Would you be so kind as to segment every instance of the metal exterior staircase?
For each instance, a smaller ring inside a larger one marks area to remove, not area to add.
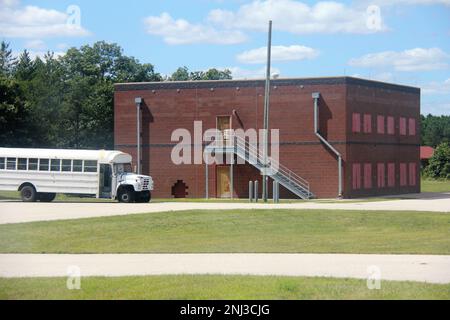
[[[218,151],[219,148],[221,152],[229,153],[233,153],[253,166],[262,172],[264,171],[268,176],[302,199],[309,199],[314,198],[314,194],[310,190],[309,182],[299,176],[294,172],[273,159],[269,156],[267,165],[264,164],[264,158],[259,154],[258,149],[243,138],[228,132],[226,132],[224,140],[215,142],[207,147],[206,151]]]

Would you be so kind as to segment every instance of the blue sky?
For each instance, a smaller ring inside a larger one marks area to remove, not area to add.
[[[0,39],[10,42],[14,51],[18,52],[26,48],[37,56],[48,49],[62,55],[68,47],[81,45],[101,40],[118,43],[124,48],[125,54],[134,56],[141,61],[154,64],[157,71],[165,75],[170,74],[180,66],[186,66],[191,70],[204,70],[212,67],[232,69],[235,78],[248,78],[263,77],[267,22],[273,18],[274,72],[283,77],[336,76],[346,75],[422,87],[422,113],[445,114],[450,115],[450,0],[368,0],[319,2],[287,0],[266,0],[244,1],[239,0],[145,1],[130,0],[126,2],[81,0],[42,0],[38,1],[16,0],[0,0]],[[75,11],[68,7],[76,5]],[[77,8],[81,11],[78,17]]]

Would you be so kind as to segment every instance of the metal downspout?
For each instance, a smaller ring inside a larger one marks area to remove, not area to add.
[[[317,92],[312,94],[312,98],[314,99],[314,132],[317,137],[331,150],[335,153],[338,158],[338,178],[339,182],[338,191],[338,198],[342,198],[343,194],[343,190],[342,161],[342,156],[324,137],[323,138],[319,132],[319,109],[318,102],[320,98],[320,93]]]

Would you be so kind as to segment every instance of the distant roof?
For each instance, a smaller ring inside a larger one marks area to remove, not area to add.
[[[152,82],[124,83],[119,83],[115,84],[115,91],[121,91],[150,90],[185,89],[205,88],[248,87],[264,87],[265,79],[239,80],[219,80],[197,81],[174,81]],[[286,78],[272,79],[271,81],[274,85],[281,86],[304,85],[337,85],[341,84],[365,86],[418,94],[420,93],[420,88],[383,82],[358,78],[345,76],[338,77],[327,77],[305,78]]]
[[[420,149],[420,159],[429,159],[433,156],[434,152],[434,149],[432,147],[428,146],[421,146]]]
[[[0,157],[25,158],[57,159],[65,159],[95,160],[101,163],[110,163],[114,162],[123,163],[131,162],[132,159],[130,155],[119,151],[97,150],[86,150],[64,149],[42,149],[20,148],[0,148]]]

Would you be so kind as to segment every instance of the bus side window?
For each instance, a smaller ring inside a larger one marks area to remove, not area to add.
[[[54,172],[59,172],[61,169],[61,160],[57,159],[51,159],[51,171]]]
[[[33,159],[29,159],[28,164],[28,170],[31,171],[37,171],[38,169],[38,159],[36,158],[31,158]]]
[[[82,168],[83,162],[82,160],[73,160],[73,172],[82,172]]]
[[[40,159],[39,164],[39,171],[49,171],[49,159]]]
[[[18,170],[22,171],[26,171],[27,169],[27,160],[29,159],[23,158],[19,158],[18,161]]]
[[[72,170],[72,160],[62,160],[62,171],[65,172],[71,172]]]
[[[7,162],[6,167],[7,170],[16,170],[16,163],[17,159],[15,158],[7,158]]]
[[[90,160],[86,160],[84,163],[84,172],[97,172],[97,161]]]
[[[5,158],[0,158],[0,170],[4,170],[5,168]]]

